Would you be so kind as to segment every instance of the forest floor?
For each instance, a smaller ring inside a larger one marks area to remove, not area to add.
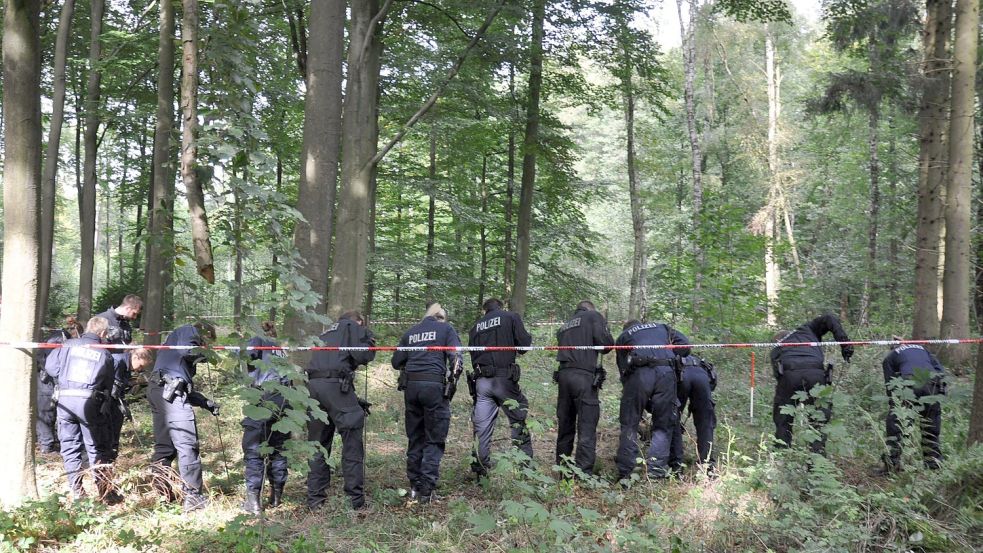
[[[522,469],[508,449],[507,418],[499,417],[495,446],[501,460],[490,478],[477,486],[470,471],[470,398],[463,384],[452,404],[453,415],[436,504],[407,504],[401,394],[395,390],[395,375],[384,354],[357,377],[358,392],[374,404],[366,429],[366,511],[349,510],[339,474],[332,479],[327,506],[314,515],[304,507],[305,478],[292,471],[284,505],[259,519],[240,512],[243,490],[239,399],[231,365],[198,372],[203,392],[218,398],[224,410],[218,420],[201,410],[198,425],[210,504],[204,511],[183,515],[179,504],[160,504],[149,486],[146,467],[153,444],[146,401],[133,404],[136,423],[125,426],[117,475],[127,498],[123,504],[107,508],[86,502],[73,506],[64,501],[65,483],[58,455],[39,456],[38,475],[42,501],[0,518],[0,549],[99,551],[294,551],[298,552],[429,551],[754,551],[825,550],[976,551],[983,549],[983,449],[964,449],[972,386],[970,379],[957,379],[944,403],[943,439],[948,462],[943,470],[926,472],[917,466],[891,479],[869,475],[882,453],[885,400],[880,368],[881,348],[861,348],[852,365],[839,364],[833,390],[835,419],[830,428],[829,462],[810,456],[801,445],[778,453],[771,448],[773,380],[760,350],[753,420],[749,415],[749,352],[715,350],[706,356],[717,365],[720,383],[717,390],[719,478],[710,480],[693,466],[666,484],[637,480],[627,491],[614,483],[620,386],[610,359],[609,380],[602,393],[602,415],[598,430],[597,480],[566,481],[553,469],[556,388],[551,379],[554,362],[548,353],[534,352],[523,357],[523,387],[530,401],[530,424],[534,437],[535,463]],[[687,460],[694,456],[692,423],[687,421]]]

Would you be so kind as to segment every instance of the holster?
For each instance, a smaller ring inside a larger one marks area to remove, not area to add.
[[[456,392],[457,386],[457,381],[453,378],[447,378],[444,385],[444,398],[448,400],[448,401],[452,400]]]
[[[399,375],[397,381],[397,391],[403,391],[407,388],[408,376],[407,372],[404,370],[400,370]]]
[[[133,422],[133,418],[132,413],[125,399],[119,398],[118,401],[118,407],[125,420]]]
[[[477,378],[474,372],[470,371],[466,373],[466,379],[470,396],[472,397],[473,402],[476,402],[477,397],[476,382]]]
[[[829,385],[832,384],[832,379],[833,363],[827,363],[824,368],[825,378],[825,384]]]
[[[354,389],[354,371],[347,371],[340,379],[339,389],[341,392],[346,394],[350,392]]]
[[[513,382],[518,383],[521,377],[521,369],[519,365],[513,362],[509,367],[509,377]]]
[[[163,385],[162,398],[169,403],[172,403],[175,398],[186,393],[187,383],[185,380],[179,377],[174,377],[166,375],[162,375],[161,378],[164,384]]]
[[[599,390],[601,389],[606,379],[606,370],[602,367],[597,367],[595,370],[593,379],[592,384],[592,388]]]

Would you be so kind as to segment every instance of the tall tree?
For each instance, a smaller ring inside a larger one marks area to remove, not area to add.
[[[105,5],[105,0],[91,0],[89,66],[89,71],[85,102],[84,158],[82,188],[80,192],[80,235],[81,241],[80,256],[78,308],[77,313],[80,320],[87,320],[91,314],[93,293],[93,277],[95,246],[97,167],[97,143],[100,120],[99,114],[102,70],[101,65],[101,39]]]
[[[915,254],[914,310],[912,336],[918,339],[937,338],[939,334],[939,307],[938,302],[940,251],[939,246],[943,222],[943,200],[946,160],[946,139],[950,75],[949,66],[949,48],[952,20],[952,0],[926,0],[926,15],[923,27],[921,77],[923,83],[918,114],[920,143],[918,163],[918,199]]]
[[[8,291],[0,316],[0,340],[6,342],[31,341],[35,329],[39,271],[39,189],[41,173],[41,145],[39,0],[6,0],[4,7],[4,21],[2,42],[4,159],[3,186],[3,239],[2,289]],[[5,384],[1,393],[5,412],[0,427],[8,444],[0,458],[0,504],[8,508],[37,495],[34,467],[35,438],[33,425],[34,413],[35,381],[31,351],[5,347],[0,349],[0,365],[5,369]]]
[[[333,224],[342,128],[342,66],[346,2],[342,0],[312,0],[310,19],[311,27],[322,30],[312,36],[308,48],[298,55],[298,60],[303,59],[301,66],[307,69],[303,137],[297,207],[303,218],[297,222],[294,232],[294,244],[303,262],[300,271],[318,298],[314,311],[325,315],[329,278],[328,265]],[[309,335],[316,335],[319,327],[316,322],[304,323],[303,317],[287,316],[287,332],[296,339],[302,330]]]
[[[514,285],[510,308],[521,315],[525,314],[528,290],[532,215],[536,180],[536,165],[539,146],[540,104],[543,77],[544,25],[547,0],[535,0],[533,5],[531,38],[529,52],[530,67],[526,111],[526,125],[523,146],[523,159],[516,238],[517,242]]]
[[[145,344],[159,344],[164,312],[166,292],[173,266],[173,228],[174,184],[169,162],[173,119],[175,53],[174,49],[175,21],[173,2],[165,1],[159,4],[159,29],[157,95],[157,119],[154,136],[152,164],[152,209],[149,213],[146,281],[145,294],[146,298],[142,324],[146,333]]]
[[[214,283],[214,265],[203,189],[197,162],[197,141],[198,119],[197,111],[198,91],[198,0],[182,0],[183,6],[181,34],[183,51],[182,62],[181,97],[182,119],[182,136],[180,170],[189,206],[193,247],[198,272],[208,283]]]
[[[51,280],[56,197],[57,193],[56,183],[59,155],[60,140],[64,119],[64,112],[66,89],[66,60],[75,0],[64,0],[60,15],[55,44],[53,75],[52,113],[44,162],[40,195],[41,200],[40,271],[38,287],[39,291],[37,317],[39,323],[35,338],[39,340],[42,336],[41,326],[45,321]]]
[[[957,0],[955,7],[955,30],[949,138],[949,160],[946,184],[945,221],[945,268],[943,278],[943,312],[941,324],[942,338],[965,338],[969,331],[970,286],[972,230],[972,166],[975,132],[975,89],[979,18],[979,0]],[[970,364],[970,347],[962,345],[945,348],[944,356],[957,371]]]
[[[766,71],[768,106],[767,146],[768,154],[768,165],[770,181],[768,206],[765,211],[764,235],[765,239],[765,264],[766,272],[765,285],[767,305],[766,310],[767,324],[772,327],[777,325],[778,292],[781,285],[780,267],[775,252],[779,231],[776,221],[780,200],[781,181],[779,164],[778,135],[778,123],[780,112],[780,80],[773,36],[770,28],[767,28],[765,36]]]

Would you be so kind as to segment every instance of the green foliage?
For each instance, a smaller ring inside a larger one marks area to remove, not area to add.
[[[787,0],[718,0],[714,5],[714,11],[721,13],[738,21],[743,22],[755,21],[762,22],[791,22],[792,17]]]
[[[39,500],[29,500],[13,510],[0,510],[0,547],[23,551],[34,551],[53,543],[69,542],[88,528],[105,523],[110,517],[101,504],[87,500],[75,502],[67,502],[63,496],[53,494]]]

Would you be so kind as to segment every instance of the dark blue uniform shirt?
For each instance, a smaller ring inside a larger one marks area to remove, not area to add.
[[[608,329],[607,321],[599,312],[585,309],[577,309],[572,316],[557,332],[557,341],[559,346],[606,346],[604,353],[610,352],[610,346],[614,346],[614,340]],[[599,352],[595,350],[559,350],[556,356],[561,368],[576,368],[591,371],[595,370]]]
[[[469,333],[469,346],[518,346],[522,347],[531,346],[532,338],[525,328],[521,316],[513,312],[498,309],[489,312],[479,319],[471,329]],[[516,361],[517,354],[522,355],[524,351],[499,351],[495,352],[471,352],[472,366],[481,365],[502,368],[507,368]]]
[[[370,363],[375,357],[375,351],[315,351],[308,366],[308,372],[312,375],[332,375],[340,377],[338,373],[355,370],[356,367]],[[352,319],[342,318],[330,326],[319,338],[324,346],[335,347],[348,347],[375,346],[373,333]]]
[[[914,344],[905,344],[894,348],[884,359],[882,365],[884,373],[885,381],[898,376],[909,378],[921,372],[926,372],[931,376],[941,375],[945,370],[936,357],[922,346]]]
[[[110,394],[112,387],[115,367],[112,356],[103,349],[99,349],[84,347],[73,347],[102,343],[96,335],[87,333],[76,339],[67,340],[60,349],[54,351],[46,360],[45,371],[57,382],[61,390],[79,389],[96,391]]]
[[[161,349],[158,353],[153,371],[160,374],[183,379],[190,384],[196,374],[196,364],[205,359],[204,355],[195,349],[179,350]],[[170,334],[164,343],[165,346],[192,346],[199,347],[204,345],[204,341],[196,328],[189,324],[177,328]]]
[[[836,341],[849,341],[849,338],[845,332],[838,318],[831,314],[827,313],[797,328],[780,340],[781,343],[820,342],[824,335],[831,332]],[[777,369],[779,362],[787,367],[798,367],[821,368],[824,364],[824,356],[823,349],[818,346],[795,346],[791,347],[777,346],[771,350],[771,360],[773,368]],[[841,349],[845,350],[851,346],[843,346]]]
[[[403,346],[421,347],[438,346],[461,347],[461,342],[454,328],[448,323],[438,320],[431,316],[425,318],[419,323],[408,330],[401,339],[398,345]],[[392,358],[392,366],[398,370],[404,370],[411,373],[430,373],[444,375],[448,363],[457,359],[461,353],[454,351],[396,351]]]
[[[644,345],[688,345],[689,341],[685,335],[664,323],[639,323],[624,330],[617,340],[617,345],[621,346]],[[671,361],[675,356],[686,357],[692,352],[690,348],[657,349],[649,348],[637,348],[639,349],[625,350],[619,349],[616,354],[619,370],[623,373],[629,370],[630,366],[645,366],[658,361]]]

